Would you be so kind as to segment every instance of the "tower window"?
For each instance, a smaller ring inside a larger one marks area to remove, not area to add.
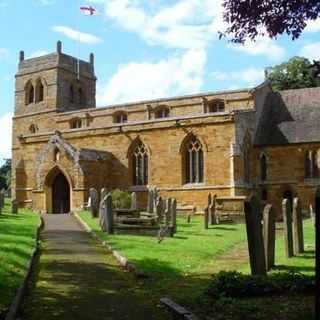
[[[148,183],[148,153],[146,148],[142,142],[139,142],[137,146],[134,149],[132,156],[133,179],[133,184],[136,185],[147,185]]]
[[[36,84],[35,91],[35,101],[36,103],[41,102],[44,100],[44,87],[42,81],[39,79],[38,79]]]
[[[27,105],[33,103],[34,103],[35,93],[34,87],[31,82],[32,81],[28,82],[25,88],[25,96],[26,94],[25,100],[25,104]]]
[[[202,146],[200,142],[196,137],[192,137],[186,145],[185,152],[184,150],[185,156],[185,165],[184,163],[185,171],[185,177],[186,183],[202,183],[204,179],[204,160]]]
[[[224,101],[220,100],[216,100],[218,101],[214,101],[209,104],[209,108],[208,109],[209,113],[211,113],[224,112],[225,110],[225,105]]]
[[[168,118],[170,113],[169,108],[165,107],[160,107],[156,109],[155,114],[155,118],[157,119],[164,118]]]
[[[114,119],[114,123],[126,123],[128,121],[128,117],[126,112],[117,112],[116,114],[115,112]]]

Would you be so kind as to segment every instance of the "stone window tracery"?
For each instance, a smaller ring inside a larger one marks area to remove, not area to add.
[[[196,137],[192,137],[188,143],[187,142],[185,153],[185,173],[186,183],[202,183],[204,179],[204,160],[202,146],[200,142]]]
[[[208,109],[209,113],[211,113],[224,112],[225,110],[225,105],[224,101],[220,100],[215,100],[217,101],[213,101],[209,103]]]
[[[38,127],[34,124],[31,124],[29,128],[29,132],[32,134],[34,134],[38,131]]]
[[[157,119],[164,118],[168,118],[170,114],[170,112],[169,108],[162,106],[164,107],[160,107],[155,110],[155,118]]]
[[[25,104],[28,105],[34,103],[35,94],[35,90],[33,85],[30,80],[26,85],[25,90]]]
[[[136,185],[147,185],[148,183],[148,152],[146,148],[142,142],[139,142],[137,146],[134,148],[132,156],[133,178],[133,184]]]
[[[128,116],[126,112],[117,112],[114,116],[114,123],[127,123],[128,120]]]
[[[72,119],[70,122],[70,128],[73,129],[77,129],[82,127],[82,120],[79,118],[74,118],[76,119]]]
[[[38,103],[43,101],[44,99],[44,86],[41,80],[42,79],[38,79],[36,83],[35,92],[35,102]]]

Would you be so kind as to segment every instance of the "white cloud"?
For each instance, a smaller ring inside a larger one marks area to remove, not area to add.
[[[9,50],[5,48],[0,48],[0,61],[4,59],[7,59],[9,56]]]
[[[109,0],[105,2],[105,10],[107,17],[113,20],[126,30],[136,33],[142,38],[150,44],[154,44],[161,45],[172,48],[180,48],[184,49],[205,48],[209,43],[217,38],[217,32],[224,29],[222,14],[223,10],[222,5],[222,0],[184,0],[178,1],[172,5],[162,6],[158,5],[157,9],[148,11],[146,7],[150,5],[146,0],[142,1],[118,0]]]
[[[14,116],[10,113],[8,113],[1,116],[0,117],[0,135],[1,139],[0,146],[0,159],[7,158],[11,158],[11,146],[12,120],[12,116]]]
[[[49,52],[45,50],[37,50],[39,51],[35,51],[31,53],[31,54],[26,57],[26,59],[29,59],[42,56],[49,54]]]
[[[60,33],[73,40],[75,40],[79,41],[83,43],[92,44],[101,43],[102,39],[94,35],[88,33],[84,33],[66,26],[53,26],[52,29],[54,31]]]
[[[235,50],[243,52],[247,54],[255,56],[260,55],[264,55],[268,57],[269,59],[274,60],[282,60],[285,56],[286,52],[284,48],[278,45],[274,41],[269,38],[265,37],[259,37],[255,40],[257,41],[252,41],[248,40],[243,44],[235,45],[231,45],[230,47]]]
[[[204,70],[207,58],[205,50],[187,50],[184,54],[170,58],[161,60],[155,63],[147,62],[137,63],[139,62],[133,62],[120,66],[117,71],[105,85],[99,88],[97,97],[98,105],[106,105],[114,103],[120,103],[148,99],[152,99],[175,95],[198,92],[202,86]]]
[[[264,71],[263,69],[255,68],[247,68],[249,69],[238,70],[240,71],[228,72],[215,72],[211,73],[211,77],[216,80],[218,81],[239,82],[247,86],[254,86],[264,81]]]
[[[313,43],[303,46],[300,52],[300,55],[307,58],[311,60],[319,60],[320,58],[320,42],[317,42]]]
[[[320,18],[319,18],[315,20],[312,20],[308,21],[307,25],[305,29],[306,32],[319,32],[320,30]]]

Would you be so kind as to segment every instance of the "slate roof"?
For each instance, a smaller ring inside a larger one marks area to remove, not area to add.
[[[277,92],[271,92],[267,97],[259,124],[256,132],[255,141],[255,145],[282,145],[294,143],[320,142],[320,87],[315,88],[311,88],[290,90]]]

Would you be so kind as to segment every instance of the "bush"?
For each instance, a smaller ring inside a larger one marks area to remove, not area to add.
[[[206,294],[213,298],[226,297],[230,297],[234,298],[239,297],[254,297],[291,291],[304,291],[313,289],[315,285],[314,281],[314,277],[308,276],[298,273],[289,272],[285,273],[277,273],[266,276],[257,276],[245,275],[235,271],[233,272],[227,272],[223,271],[213,275],[207,290]]]
[[[126,192],[119,189],[116,189],[112,191],[112,196],[113,208],[118,209],[129,209],[131,205],[131,196],[129,192]]]

